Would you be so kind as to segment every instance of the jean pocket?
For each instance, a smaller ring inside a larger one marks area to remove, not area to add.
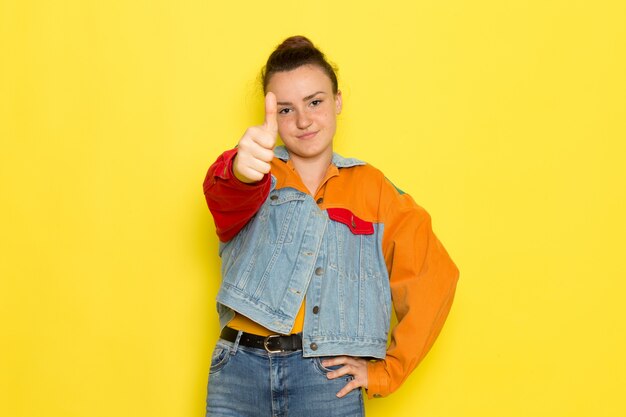
[[[321,373],[322,375],[326,376],[327,373],[334,371],[341,368],[344,365],[335,365],[327,367],[325,367],[322,363],[322,361],[326,359],[330,359],[330,357],[314,357],[316,358],[312,358],[313,363],[317,371]]]
[[[217,345],[214,350],[212,355],[210,369],[210,374],[213,374],[219,371],[227,364],[230,357],[230,349],[223,346]]]

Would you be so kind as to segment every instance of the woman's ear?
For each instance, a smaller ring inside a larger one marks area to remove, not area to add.
[[[335,95],[336,115],[337,113],[337,115],[341,113],[342,109],[342,95],[340,90],[339,89]]]

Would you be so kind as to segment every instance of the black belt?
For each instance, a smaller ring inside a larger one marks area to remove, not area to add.
[[[239,340],[239,345],[256,348],[263,349],[270,353],[276,353],[280,352],[302,350],[302,339],[300,334],[294,334],[287,336],[277,334],[266,336],[261,336],[249,333],[243,332]],[[226,327],[221,332],[220,337],[225,340],[232,342],[234,343],[240,331],[227,327]]]

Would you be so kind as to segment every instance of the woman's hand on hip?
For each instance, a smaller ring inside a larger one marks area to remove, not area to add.
[[[348,382],[337,394],[337,397],[341,398],[353,390],[362,387],[367,389],[368,385],[367,360],[365,359],[347,356],[339,356],[323,360],[321,364],[325,367],[343,365],[342,367],[327,373],[327,379],[335,379],[347,375],[353,376],[353,379]]]

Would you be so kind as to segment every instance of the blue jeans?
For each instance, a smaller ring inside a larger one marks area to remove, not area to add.
[[[216,417],[309,417],[329,417],[333,416],[350,417],[364,417],[364,408],[361,390],[354,390],[342,398],[337,398],[336,394],[353,377],[349,376],[332,380],[327,379],[326,373],[339,367],[326,368],[321,365],[322,358],[304,358],[301,351],[278,353],[269,353],[262,349],[240,346],[238,337],[234,343],[220,339],[217,343],[212,356],[208,387],[207,404],[207,416]]]

